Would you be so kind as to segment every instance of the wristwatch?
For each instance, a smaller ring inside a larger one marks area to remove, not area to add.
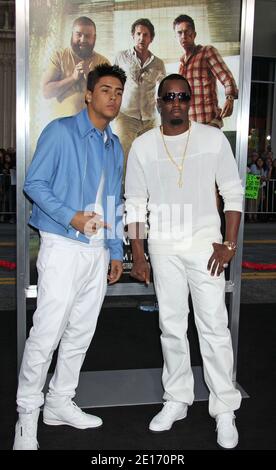
[[[234,97],[232,95],[228,95],[227,94],[226,99],[230,101],[234,101]]]
[[[235,242],[231,241],[225,241],[224,240],[223,245],[227,246],[228,250],[232,251],[236,251],[237,247],[237,244]]]

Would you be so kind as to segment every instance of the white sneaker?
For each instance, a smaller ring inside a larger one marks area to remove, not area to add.
[[[216,429],[217,433],[217,443],[222,447],[227,449],[231,449],[237,446],[239,438],[237,429],[235,423],[235,416],[233,412],[226,412],[217,415],[216,418],[217,425]]]
[[[96,428],[102,426],[103,422],[102,419],[96,416],[88,414],[82,411],[71,399],[68,399],[62,403],[59,402],[58,406],[54,406],[48,402],[44,405],[43,414],[43,423],[50,425],[68,425],[79,429]]]
[[[187,412],[188,406],[186,403],[177,402],[173,401],[166,401],[163,405],[163,409],[153,418],[149,425],[149,430],[155,432],[161,432],[165,431],[170,430],[174,422],[183,419],[187,416]]]
[[[15,429],[15,438],[13,448],[13,450],[38,450],[37,433],[37,427],[40,410],[39,408],[29,413],[19,413],[19,417]]]

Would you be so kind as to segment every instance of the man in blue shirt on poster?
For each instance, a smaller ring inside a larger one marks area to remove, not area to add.
[[[43,404],[43,422],[50,425],[69,425],[79,429],[96,428],[102,425],[101,418],[85,413],[72,401],[79,379],[80,370],[96,327],[98,317],[105,294],[108,279],[111,285],[121,277],[123,256],[122,239],[122,217],[121,192],[124,157],[119,140],[112,132],[109,124],[119,113],[126,77],[124,71],[117,66],[102,64],[89,73],[85,100],[88,107],[76,115],[54,120],[42,131],[24,186],[25,193],[34,202],[30,224],[40,231],[41,244],[37,261],[38,277],[38,288],[37,307],[33,317],[33,325],[26,343],[19,378],[17,397],[17,408],[19,415],[15,433],[14,450],[38,450],[37,427],[40,408]],[[43,389],[53,353],[59,344],[57,363],[44,403]],[[109,260],[110,271],[108,276]]]

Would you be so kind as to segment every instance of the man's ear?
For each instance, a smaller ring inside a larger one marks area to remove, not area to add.
[[[87,90],[85,96],[85,102],[87,105],[92,102],[92,92],[89,90]]]
[[[157,98],[156,102],[156,106],[159,114],[161,114],[161,113],[160,98]]]

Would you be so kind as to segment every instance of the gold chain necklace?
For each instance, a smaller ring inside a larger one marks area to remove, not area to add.
[[[188,134],[185,147],[181,161],[181,165],[178,165],[173,157],[170,153],[167,147],[164,137],[163,130],[163,126],[160,126],[161,134],[163,142],[167,155],[170,160],[176,167],[179,173],[178,184],[179,188],[181,188],[183,184],[183,174],[184,162],[186,155],[187,148],[189,140],[191,127],[191,123],[189,120],[189,127]]]

